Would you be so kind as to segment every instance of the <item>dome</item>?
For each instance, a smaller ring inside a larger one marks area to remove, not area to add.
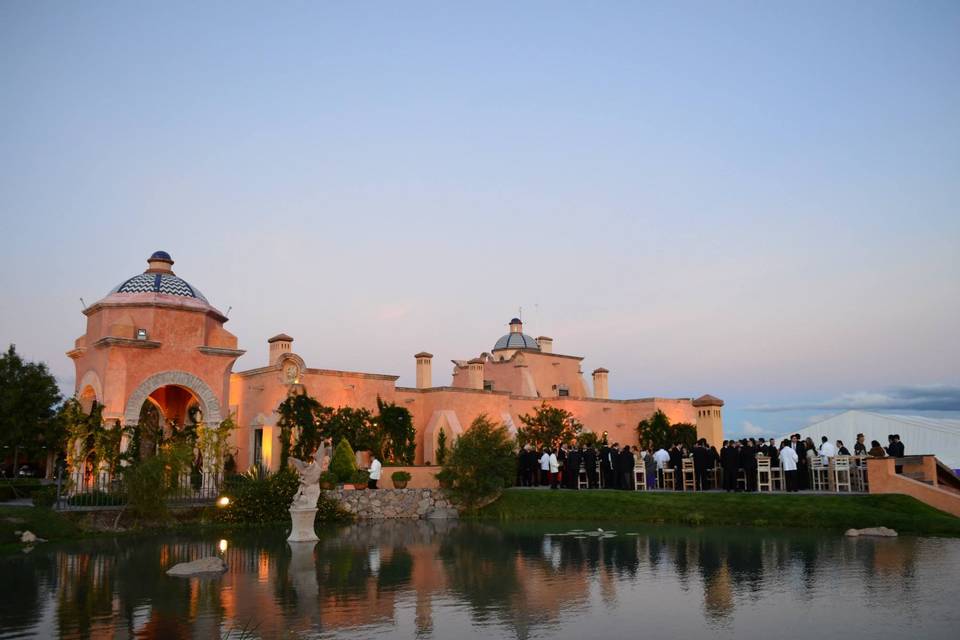
[[[170,295],[185,298],[191,298],[209,304],[204,295],[196,288],[183,279],[175,275],[171,268],[173,261],[169,253],[165,251],[156,251],[148,259],[149,268],[145,272],[126,279],[110,291],[108,295],[117,294],[133,294],[150,293]]]
[[[197,289],[181,278],[172,274],[156,273],[143,273],[134,276],[124,281],[109,293],[158,293],[198,299],[204,302],[208,302],[204,295]]]
[[[496,343],[493,348],[494,351],[506,349],[528,349],[541,350],[535,339],[528,335],[520,332],[512,332],[501,337]]]

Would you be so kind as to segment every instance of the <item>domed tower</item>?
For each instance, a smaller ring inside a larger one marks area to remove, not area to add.
[[[86,331],[67,354],[74,361],[76,372],[76,393],[87,410],[94,400],[104,406],[103,417],[110,424],[119,419],[124,425],[135,426],[142,420],[152,420],[167,429],[194,422],[217,424],[228,416],[229,378],[234,361],[245,352],[237,348],[237,338],[223,328],[227,317],[212,306],[199,290],[172,271],[174,261],[166,251],[157,251],[147,259],[148,267],[144,272],[125,279],[103,298],[82,311],[87,319]]]
[[[509,333],[504,335],[497,340],[493,348],[492,353],[495,359],[508,359],[517,351],[522,349],[540,351],[541,347],[536,340],[522,331],[523,327],[522,322],[519,318],[512,318],[509,324]]]

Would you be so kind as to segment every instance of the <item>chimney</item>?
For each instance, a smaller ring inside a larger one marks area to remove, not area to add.
[[[604,368],[597,368],[592,373],[593,378],[594,398],[607,399],[609,398],[608,380],[608,370]]]
[[[553,339],[549,337],[545,336],[539,336],[536,340],[540,348],[541,353],[552,353],[552,347]]]
[[[286,334],[281,333],[268,339],[269,349],[269,366],[277,364],[283,355],[291,352],[291,345],[294,339]]]
[[[416,388],[423,389],[432,387],[432,354],[425,352],[415,353],[416,365]]]
[[[481,358],[474,358],[468,362],[468,386],[469,388],[482,390],[484,382],[484,360]]]

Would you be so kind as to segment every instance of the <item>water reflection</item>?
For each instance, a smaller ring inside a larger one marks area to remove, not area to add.
[[[949,597],[960,561],[960,541],[948,539],[847,540],[832,534],[738,530],[641,529],[620,527],[618,532],[578,531],[575,525],[529,525],[509,526],[423,521],[355,525],[324,533],[319,543],[286,545],[282,532],[199,539],[120,539],[37,549],[27,556],[0,560],[6,587],[0,602],[0,637],[129,638],[188,638],[247,637],[282,638],[407,636],[434,637],[601,637],[612,635],[756,636],[803,637],[844,627],[869,628],[874,637],[896,637],[908,631],[926,637],[950,637],[950,626],[960,621]],[[231,569],[219,579],[173,579],[163,573],[175,563],[221,552]]]

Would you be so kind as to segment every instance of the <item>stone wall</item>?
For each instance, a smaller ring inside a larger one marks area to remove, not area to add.
[[[449,519],[458,517],[458,512],[443,492],[437,489],[408,489],[348,490],[341,489],[325,491],[327,495],[338,500],[345,509],[361,520],[404,519]]]

